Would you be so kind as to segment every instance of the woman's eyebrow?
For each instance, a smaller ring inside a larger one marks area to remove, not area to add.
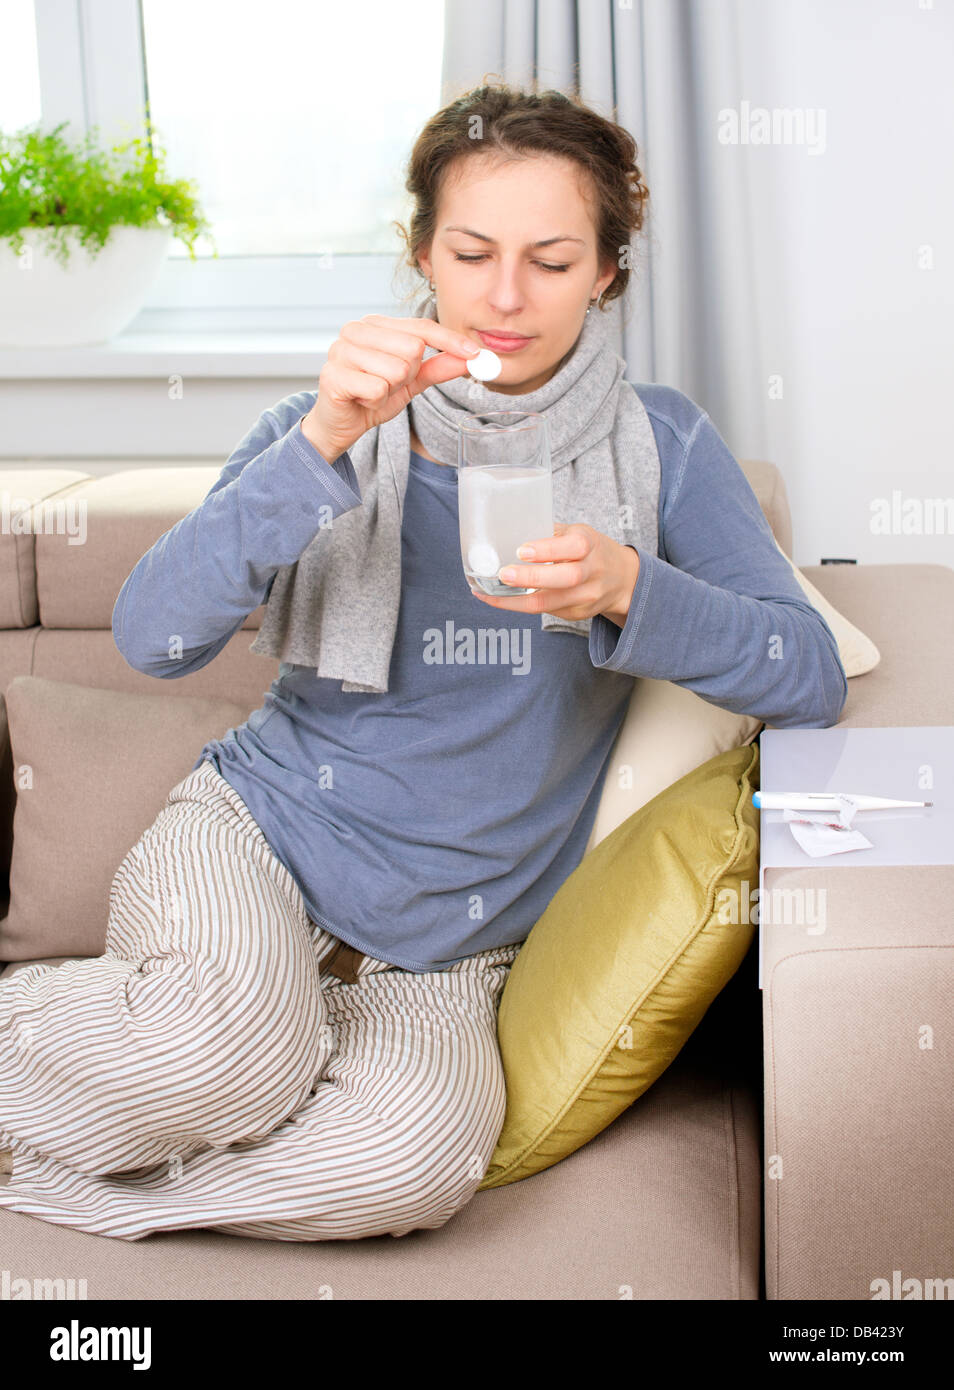
[[[528,244],[528,249],[534,249],[565,241],[573,241],[585,246],[586,242],[579,238],[563,234]],[[490,244],[497,244],[494,239],[468,228],[456,226],[448,226],[443,228],[443,232],[460,232],[478,239]]]

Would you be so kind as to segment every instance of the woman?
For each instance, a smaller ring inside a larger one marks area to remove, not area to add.
[[[134,668],[171,680],[207,665],[263,600],[266,619],[252,649],[281,657],[280,677],[247,723],[208,745],[114,876],[104,956],[25,970],[0,983],[0,1147],[12,1151],[13,1171],[0,1204],[75,1228],[133,1241],[156,1231],[198,1226],[276,1240],[351,1238],[440,1226],[473,1196],[492,1155],[506,1108],[495,1013],[513,958],[548,902],[582,857],[635,675],[677,680],[712,702],[780,726],[833,724],[847,686],[831,630],[804,599],[741,471],[703,411],[673,388],[630,384],[599,323],[602,308],[625,290],[629,272],[619,255],[642,225],[645,192],[630,135],[575,100],[483,86],[443,109],[424,128],[410,157],[408,261],[428,278],[435,297],[420,317],[369,317],[345,324],[313,391],[294,394],[262,413],[201,505],[158,540],[125,581],[112,616],[116,645]],[[538,592],[492,599],[466,585],[459,556],[454,424],[469,409],[504,408],[512,396],[519,408],[546,411],[553,441],[554,485],[570,516],[503,580]],[[473,662],[467,640],[482,623],[531,654],[527,663]],[[483,345],[500,353],[504,370],[491,388],[470,384],[465,360]],[[456,637],[434,658],[434,633]]]

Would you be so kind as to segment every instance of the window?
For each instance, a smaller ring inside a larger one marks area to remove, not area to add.
[[[191,0],[142,0],[147,84],[151,115],[175,176],[197,180],[221,256],[395,253],[395,234],[388,222],[404,212],[400,172],[416,131],[439,106],[444,0],[414,0],[413,10],[392,0],[363,0],[358,4],[304,0],[226,0],[216,4]]]
[[[35,10],[44,129],[68,118],[77,137],[95,124],[108,145],[140,134],[146,103],[171,177],[192,179],[215,240],[196,242],[194,263],[183,243],[175,241],[136,329],[324,329],[340,326],[344,315],[407,312],[396,297],[406,285],[393,277],[403,246],[390,222],[407,220],[402,168],[419,128],[441,104],[444,0],[414,0],[413,7],[388,0],[267,0],[75,0],[66,10],[59,0],[5,0],[5,9]]]
[[[0,130],[9,135],[41,119],[39,67],[36,37],[36,27],[33,0],[4,0],[2,15],[2,41],[0,45]]]

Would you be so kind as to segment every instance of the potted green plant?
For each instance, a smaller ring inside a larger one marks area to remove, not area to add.
[[[105,150],[99,147],[96,127],[77,143],[65,138],[62,123],[47,134],[34,125],[9,136],[0,131],[0,347],[99,345],[121,331],[139,311],[175,237],[183,241],[194,261],[196,239],[212,231],[197,203],[194,184],[187,180],[170,181],[163,176],[165,153],[158,145],[152,125],[146,122],[146,138],[134,138]]]

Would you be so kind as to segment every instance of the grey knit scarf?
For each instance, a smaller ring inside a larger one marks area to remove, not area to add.
[[[409,420],[428,454],[456,467],[456,422],[469,415],[492,410],[534,411],[547,414],[552,456],[554,517],[557,522],[584,522],[614,539],[658,553],[657,516],[661,468],[652,425],[638,395],[624,379],[625,364],[610,344],[606,316],[596,309],[586,316],[580,335],[564,362],[544,386],[522,395],[505,395],[463,377],[427,388],[391,421],[367,431],[348,452],[360,485],[361,502],[320,529],[295,563],[280,568],[275,576],[260,630],[250,650],[288,664],[314,668],[318,677],[340,680],[343,692],[386,693],[401,596],[401,530],[410,454]],[[567,620],[543,612],[541,629],[589,635],[590,620]],[[474,598],[475,621],[493,620],[493,612]],[[421,315],[437,319],[432,300]]]

